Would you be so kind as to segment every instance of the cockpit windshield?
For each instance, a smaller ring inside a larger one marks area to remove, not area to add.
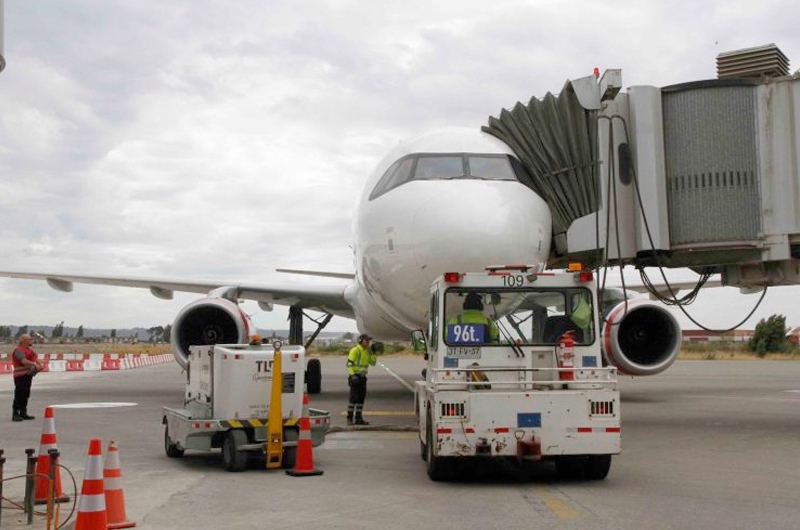
[[[426,154],[422,153],[405,156],[390,166],[378,182],[370,195],[370,201],[401,185],[414,180],[441,180],[464,179],[506,181],[523,181],[517,173],[522,168],[519,163],[512,163],[511,156],[500,154],[453,153],[444,154],[438,153]]]
[[[449,289],[445,295],[445,317],[442,329],[442,337],[448,346],[469,345],[502,346],[512,342],[520,346],[533,345],[552,345],[557,343],[568,331],[577,345],[594,343],[595,324],[591,293],[587,288],[577,287],[568,289],[501,289],[481,290],[462,288]]]

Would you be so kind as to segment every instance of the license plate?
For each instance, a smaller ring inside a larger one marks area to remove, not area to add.
[[[477,359],[481,358],[481,351],[480,347],[448,347],[446,352],[447,357],[463,359]]]

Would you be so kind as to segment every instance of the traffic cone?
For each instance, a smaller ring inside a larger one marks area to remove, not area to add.
[[[134,527],[137,523],[128,521],[126,516],[124,494],[122,483],[119,453],[116,443],[112,440],[109,444],[106,455],[103,473],[105,493],[105,500],[108,528],[108,530]]]
[[[49,473],[50,471],[50,459],[49,450],[53,449],[57,449],[57,438],[55,429],[54,412],[52,407],[46,407],[44,413],[43,427],[40,440],[39,454],[37,460],[35,483],[34,500],[35,504],[46,504],[48,500],[48,495],[50,487]],[[54,479],[53,501],[58,503],[70,501],[70,497],[63,494],[60,473],[60,468],[56,466]]]
[[[92,438],[90,442],[81,493],[78,505],[77,517],[74,530],[106,530],[108,526],[104,490],[102,454],[102,441],[98,438]]]
[[[311,433],[308,406],[308,395],[306,391],[303,397],[302,414],[300,422],[299,438],[297,444],[294,468],[285,472],[292,476],[309,476],[322,475],[323,471],[314,468],[313,457],[313,447],[311,437]]]

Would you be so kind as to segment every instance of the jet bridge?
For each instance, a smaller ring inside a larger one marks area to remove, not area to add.
[[[685,83],[666,87],[634,86],[623,92],[620,69],[567,82],[557,97],[551,94],[503,111],[482,129],[510,145],[531,172],[529,185],[546,199],[554,217],[554,252],[550,266],[560,266],[572,259],[597,266],[631,264],[637,266],[689,267],[698,271],[722,273],[723,283],[747,288],[800,283],[800,72],[788,76],[788,61],[774,45],[721,54],[718,58],[719,79]]]

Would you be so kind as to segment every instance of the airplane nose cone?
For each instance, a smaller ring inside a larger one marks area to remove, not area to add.
[[[524,185],[513,182],[463,181],[456,183],[451,181],[442,183],[441,189],[418,206],[413,215],[413,229],[417,240],[413,249],[415,261],[420,268],[436,274],[449,270],[464,272],[478,272],[490,265],[517,264],[537,264],[545,262],[549,254],[551,234],[551,216],[546,202]],[[459,252],[447,252],[456,248]]]

